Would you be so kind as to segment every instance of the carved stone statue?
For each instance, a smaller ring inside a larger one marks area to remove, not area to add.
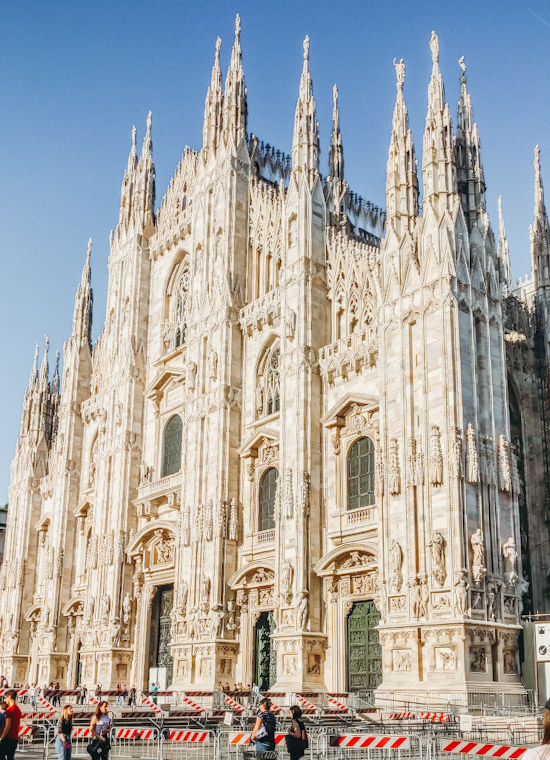
[[[426,579],[422,579],[420,582],[420,596],[419,617],[428,618],[429,594],[429,588],[428,583]]]
[[[296,618],[297,628],[300,630],[305,630],[307,625],[308,617],[308,593],[305,591],[300,591],[298,602],[296,608]]]
[[[401,547],[397,541],[393,540],[391,545],[389,554],[390,562],[390,583],[392,591],[396,593],[400,591],[403,581],[402,571],[403,555]]]
[[[476,436],[475,430],[472,423],[469,423],[466,431],[466,441],[467,447],[466,451],[467,457],[467,478],[468,482],[475,483],[479,481],[479,462],[477,449]]]
[[[208,362],[209,366],[209,376],[212,381],[215,381],[217,377],[218,365],[218,357],[217,353],[213,350],[211,350],[209,356]]]
[[[200,588],[200,598],[201,602],[206,602],[209,600],[210,588],[211,583],[209,576],[203,575],[201,579]]]
[[[292,594],[292,590],[294,570],[293,564],[289,561],[285,561],[283,565],[281,577],[281,592],[284,602],[288,604],[290,602],[290,598]]]
[[[436,425],[432,425],[430,435],[430,480],[432,485],[437,486],[441,485],[443,482],[443,458],[441,444],[441,436],[439,427]]]
[[[294,339],[295,328],[296,324],[296,313],[290,308],[286,315],[285,320],[285,334],[287,339],[292,340]]]
[[[512,482],[510,460],[509,442],[504,435],[499,435],[497,440],[498,460],[499,488],[501,491],[508,492],[511,490]]]
[[[427,544],[431,552],[431,557],[432,575],[435,581],[442,587],[446,578],[445,555],[445,551],[446,541],[440,531],[436,530],[432,534],[431,541]]]
[[[189,390],[195,390],[196,383],[196,379],[197,367],[196,363],[190,360],[187,365],[187,385]]]
[[[450,459],[452,473],[455,478],[459,478],[463,475],[462,452],[462,435],[459,428],[455,427],[452,433],[449,455]]]
[[[264,397],[262,381],[262,378],[258,378],[255,394],[255,405],[257,414],[261,416],[263,412],[264,401],[263,399]]]
[[[127,592],[124,597],[122,602],[123,620],[123,624],[127,627],[130,623],[132,607],[132,598],[129,592]]]
[[[236,541],[238,536],[238,517],[237,502],[234,496],[230,504],[229,527],[229,540]]]
[[[101,610],[101,617],[102,625],[107,625],[109,620],[110,606],[111,601],[109,595],[105,594],[102,599]]]
[[[460,576],[455,585],[455,602],[456,614],[460,616],[465,616],[467,613],[467,593],[469,585],[466,579],[467,571],[462,569]]]
[[[473,534],[470,541],[471,543],[473,553],[472,568],[472,577],[475,583],[478,584],[482,581],[486,573],[486,568],[484,564],[484,540],[481,529],[479,527]]]
[[[284,502],[284,514],[287,519],[292,519],[294,515],[294,505],[293,482],[293,472],[292,468],[287,468],[285,475]]]
[[[514,538],[510,537],[507,542],[503,544],[502,551],[504,559],[504,577],[506,585],[513,588],[517,584],[518,578],[517,567],[518,555]]]
[[[401,479],[399,461],[399,451],[398,442],[395,438],[390,440],[389,449],[388,475],[389,487],[389,491],[392,496],[396,496],[400,494],[401,490]]]
[[[412,616],[415,618],[419,618],[421,609],[421,590],[420,583],[418,578],[414,578],[408,582],[410,589],[410,596]]]

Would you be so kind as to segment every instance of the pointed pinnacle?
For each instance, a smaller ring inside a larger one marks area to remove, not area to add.
[[[88,241],[87,251],[87,255],[86,259],[87,263],[89,263],[91,255],[92,247],[92,238],[90,237]]]
[[[220,52],[222,41],[221,37],[218,36],[216,41],[215,48],[215,60],[219,63]]]
[[[239,40],[241,29],[241,22],[240,15],[236,13],[235,24],[235,38]]]
[[[137,130],[135,125],[133,125],[132,130],[132,150],[135,154],[136,148],[137,134]]]
[[[339,122],[339,94],[337,84],[333,84],[333,123],[334,127],[338,128]]]
[[[303,52],[304,64],[309,62],[309,48],[310,40],[309,35],[306,35],[303,42]]]
[[[149,131],[151,130],[152,122],[152,112],[153,111],[149,110],[146,123],[147,129]]]
[[[535,181],[534,196],[535,194],[535,216],[537,216],[545,213],[544,204],[544,199],[543,186],[541,174],[540,157],[540,149],[537,144],[534,149],[534,159]]]
[[[396,76],[396,85],[399,92],[403,90],[405,74],[405,65],[402,57],[398,63],[394,57],[393,64],[395,68]]]
[[[39,346],[37,342],[35,345],[33,364],[31,369],[29,381],[29,385],[34,384],[36,381],[38,374],[38,364]]]
[[[465,77],[466,67],[467,69],[464,56],[460,56],[462,57],[459,60],[459,64],[462,71],[462,75],[461,78],[464,77]]]

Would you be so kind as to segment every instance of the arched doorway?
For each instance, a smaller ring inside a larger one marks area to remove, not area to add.
[[[348,691],[369,690],[377,688],[382,680],[382,655],[377,626],[380,620],[380,614],[372,600],[355,602],[347,619],[347,645]]]
[[[255,626],[254,670],[254,680],[261,692],[269,690],[276,680],[276,654],[273,647],[272,636],[275,626],[273,613],[270,611],[261,613]]]
[[[172,682],[173,672],[173,661],[171,651],[171,614],[173,603],[173,585],[158,586],[153,601],[151,611],[150,643],[149,652],[149,683],[159,682],[161,690],[168,688]]]

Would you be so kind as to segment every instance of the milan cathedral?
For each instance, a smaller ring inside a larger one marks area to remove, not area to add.
[[[5,557],[0,573],[0,669],[11,682],[148,686],[152,679],[173,690],[212,689],[219,682],[258,684],[261,690],[466,695],[472,692],[523,693],[519,648],[521,612],[549,610],[545,560],[550,524],[548,429],[550,236],[537,147],[535,151],[535,206],[530,234],[532,273],[522,282],[513,281],[500,199],[497,240],[489,222],[478,129],[474,121],[463,58],[460,62],[460,96],[455,130],[444,91],[435,32],[428,43],[433,59],[419,172],[404,97],[405,63],[395,61],[396,93],[387,163],[385,211],[351,191],[346,181],[336,86],[327,176],[321,175],[319,134],[306,39],[289,156],[249,134],[238,16],[229,67],[222,83],[219,38],[205,104],[202,149],[186,148],[160,206],[156,208],[151,113],[139,156],[135,129],[122,186],[118,224],[110,236],[109,280],[104,328],[92,345],[91,243],[76,294],[72,330],[51,375],[47,346],[39,365],[38,347],[28,382],[12,469]]]

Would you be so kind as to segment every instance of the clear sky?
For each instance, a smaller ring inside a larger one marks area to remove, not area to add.
[[[53,355],[70,333],[74,296],[90,235],[93,239],[94,339],[99,335],[104,319],[109,231],[117,222],[120,184],[127,161],[132,124],[136,124],[140,146],[148,110],[152,109],[158,204],[186,144],[200,149],[203,110],[217,35],[222,37],[222,66],[226,68],[233,38],[235,12],[241,13],[243,55],[249,100],[249,130],[284,151],[289,152],[305,34],[311,37],[310,60],[320,126],[322,172],[326,169],[334,81],[339,87],[346,176],[352,189],[377,204],[384,205],[385,168],[395,90],[393,57],[404,58],[407,67],[405,91],[419,163],[431,61],[428,42],[432,28],[439,34],[441,67],[453,116],[459,92],[459,56],[465,55],[469,88],[481,137],[488,206],[494,229],[498,229],[497,198],[502,195],[514,276],[529,271],[528,227],[533,213],[533,146],[540,144],[543,175],[550,189],[550,0],[477,0],[420,2],[411,0],[336,2],[265,1],[127,0],[1,0],[0,33],[0,223],[1,341],[4,368],[0,375],[2,435],[0,439],[0,504],[7,500],[9,468],[19,428],[21,405],[36,343],[49,333]]]

